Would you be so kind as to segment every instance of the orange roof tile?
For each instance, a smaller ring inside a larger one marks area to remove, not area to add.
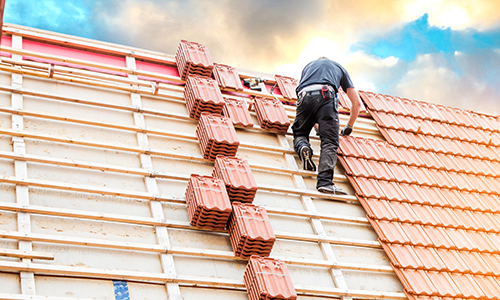
[[[500,196],[498,180],[500,169],[500,151],[497,147],[500,142],[500,118],[442,106],[366,92],[359,92],[387,142],[351,137],[340,138],[339,159],[368,217],[404,286],[409,299],[414,300],[447,299],[499,299],[500,282],[495,278],[500,272]]]
[[[225,104],[222,111],[223,115],[230,118],[234,125],[239,125],[245,127],[253,127],[254,125],[252,119],[248,110],[248,106],[244,100],[229,98],[223,97]]]
[[[275,79],[282,94],[286,99],[293,100],[297,100],[296,89],[299,83],[297,79],[289,77],[277,75],[275,75]]]
[[[214,63],[213,74],[219,86],[226,89],[228,88],[233,89],[237,91],[243,91],[243,86],[241,80],[236,69],[232,67],[227,65],[219,64]]]

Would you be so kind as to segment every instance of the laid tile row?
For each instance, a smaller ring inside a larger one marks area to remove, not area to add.
[[[359,200],[369,217],[374,219],[416,224],[468,230],[483,231],[494,233],[500,233],[500,213],[496,213],[476,211],[426,205],[416,204],[405,202],[384,200],[372,198],[361,198],[360,196]]]
[[[450,297],[457,298],[498,300],[500,293],[500,281],[495,276],[485,276],[465,274],[420,270],[395,268],[396,273],[405,286],[408,293],[412,295]]]
[[[339,160],[344,167],[347,175],[359,177],[389,181],[393,181],[401,183],[414,184],[430,187],[436,187],[450,189],[454,189],[462,191],[495,194],[500,194],[500,190],[498,190],[498,179],[490,176],[477,175],[432,169],[375,161],[349,157],[339,157]]]
[[[468,127],[459,125],[455,125],[439,121],[433,121],[429,120],[417,119],[411,116],[405,116],[382,112],[372,111],[371,115],[379,126],[391,129],[402,130],[425,135],[437,136],[444,138],[488,145],[500,146],[500,132],[491,131],[480,128]]]
[[[410,116],[414,118],[442,122],[450,124],[484,129],[497,132],[500,131],[500,120],[498,117],[490,116],[456,108],[418,101],[406,99],[363,91],[359,91],[360,96],[367,106],[369,110],[389,113],[406,116]]]
[[[494,161],[500,161],[500,147],[490,146],[474,143],[466,142],[433,136],[427,136],[410,132],[379,127],[379,130],[389,143],[401,147],[434,152],[448,154]]]
[[[436,271],[479,275],[496,276],[500,276],[500,254],[495,254],[442,249],[438,248],[385,243],[381,241],[381,244],[391,260],[392,264],[398,268],[409,269],[418,269],[430,271]]]
[[[491,253],[495,254],[500,253],[500,235],[495,233],[491,233],[480,231],[440,227],[380,220],[368,218],[377,233],[381,241],[388,243],[405,244],[415,246],[429,247],[453,250],[472,251],[476,252]]]
[[[453,189],[426,186],[422,186],[415,184],[400,183],[393,181],[380,180],[361,177],[354,177],[347,175],[347,177],[354,189],[358,197],[383,199],[404,202],[408,202],[414,204],[428,205],[440,207],[450,207],[465,210],[471,210],[496,213],[500,212],[500,196],[493,194],[461,191]]]
[[[374,160],[389,163],[393,163],[411,166],[423,167],[425,168],[472,174],[498,177],[500,174],[500,162],[496,161],[491,161],[474,158],[434,152],[394,146],[384,141],[348,136],[340,138],[340,145],[338,153],[343,156],[362,158]]]

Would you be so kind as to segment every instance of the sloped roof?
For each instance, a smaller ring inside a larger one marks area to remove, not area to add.
[[[366,92],[359,92],[369,111],[387,142],[353,137],[341,137],[339,159],[345,169],[347,177],[355,189],[357,198],[366,210],[368,219],[378,234],[380,242],[390,258],[393,267],[404,286],[408,299],[443,299],[447,297],[474,299],[500,299],[500,188],[500,118],[464,110]]]

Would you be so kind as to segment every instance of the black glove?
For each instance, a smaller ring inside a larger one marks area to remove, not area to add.
[[[341,134],[343,136],[347,136],[351,134],[353,130],[353,127],[348,124],[342,129]]]

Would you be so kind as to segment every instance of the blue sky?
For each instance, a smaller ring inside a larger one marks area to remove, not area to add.
[[[359,89],[468,109],[500,113],[500,15],[494,13],[500,9],[500,4],[489,0],[462,1],[458,4],[450,0],[425,0],[391,1],[361,0],[348,4],[340,0],[277,0],[271,1],[257,0],[68,0],[7,0],[3,21],[21,25],[174,54],[180,39],[194,40],[207,46],[214,61],[261,72],[299,77],[302,67],[311,60],[324,55],[340,62],[345,66]]]

